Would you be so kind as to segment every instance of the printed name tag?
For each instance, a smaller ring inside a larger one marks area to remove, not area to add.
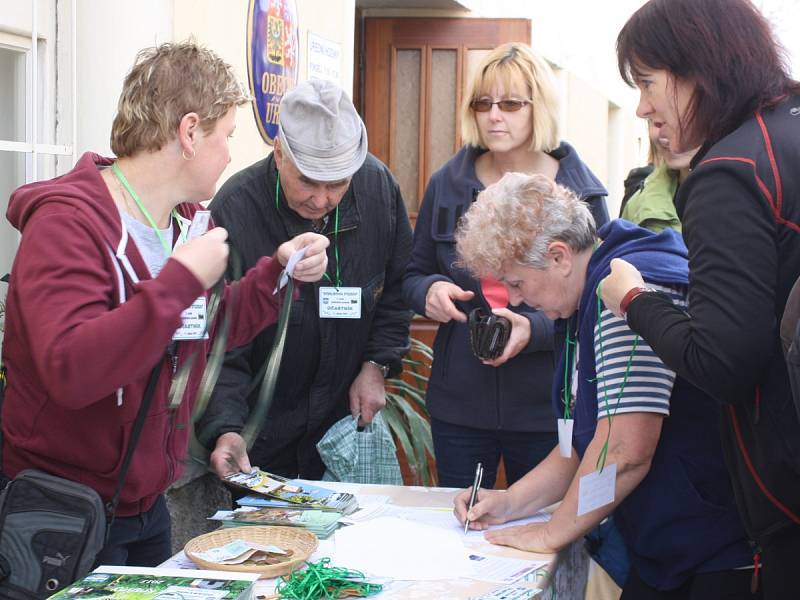
[[[338,318],[357,319],[361,318],[361,307],[362,291],[360,287],[320,287],[319,290],[319,314],[320,318]]]
[[[560,456],[567,458],[572,457],[572,438],[574,419],[557,419],[558,433],[558,439]]]
[[[173,340],[196,340],[208,338],[208,333],[206,325],[207,301],[205,296],[200,296],[187,308],[181,313],[182,325],[178,328],[173,336]]]
[[[596,471],[590,473],[580,478],[579,483],[579,494],[577,512],[577,517],[613,502],[615,496],[616,464],[606,465],[602,472]]]

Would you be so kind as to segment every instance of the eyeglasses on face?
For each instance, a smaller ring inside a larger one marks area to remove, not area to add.
[[[524,100],[506,99],[494,101],[487,99],[475,99],[470,104],[471,109],[476,112],[489,112],[495,103],[502,112],[515,112],[520,110],[526,105],[531,104],[532,100]]]

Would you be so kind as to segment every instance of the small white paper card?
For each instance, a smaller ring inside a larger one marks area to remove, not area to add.
[[[278,286],[276,287],[275,294],[280,289],[287,285],[289,279],[292,275],[297,264],[299,262],[304,258],[307,247],[304,247],[292,253],[282,274]]]
[[[560,456],[567,458],[572,457],[572,438],[574,419],[557,419],[559,448]]]
[[[361,309],[362,289],[359,287],[319,287],[319,314],[320,318],[340,318],[357,319],[361,318]]]
[[[615,484],[617,468],[616,464],[606,465],[602,472],[594,471],[580,478],[579,485],[579,494],[577,512],[577,517],[585,514],[614,501],[615,493]]]
[[[194,214],[187,233],[186,238],[187,241],[191,240],[207,232],[211,213],[207,210],[197,210]]]
[[[206,325],[207,313],[207,301],[205,296],[200,296],[187,308],[181,313],[182,325],[178,328],[173,336],[173,340],[196,340],[208,338],[208,333]]]

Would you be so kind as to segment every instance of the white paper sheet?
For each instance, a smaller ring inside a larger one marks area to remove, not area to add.
[[[445,530],[459,532],[463,537],[463,527],[458,522],[450,508],[402,507],[390,504],[369,506],[340,519],[340,523],[347,524],[361,523],[382,517],[392,517],[422,523]],[[502,529],[508,527],[540,522],[546,522],[550,520],[551,514],[544,512],[539,512],[532,516],[499,525],[491,525],[488,529]],[[470,530],[466,535],[467,540],[472,540],[483,537],[483,531],[475,530]]]
[[[473,566],[472,578],[484,581],[489,581],[510,584],[530,574],[534,573],[539,569],[548,564],[547,560],[537,561],[488,555],[473,552],[469,557]]]
[[[471,576],[472,568],[461,538],[455,531],[444,531],[440,528],[395,517],[380,517],[365,523],[360,523],[338,530],[335,535],[336,552],[335,557],[338,565],[372,574],[403,580],[429,580],[450,579]]]

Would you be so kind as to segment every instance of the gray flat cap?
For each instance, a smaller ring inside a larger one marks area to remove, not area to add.
[[[287,156],[306,177],[318,181],[336,181],[349,177],[361,167],[367,154],[367,134],[365,126],[349,98],[341,88],[329,81],[315,79],[303,82],[284,95],[280,105],[279,120],[279,137],[282,149]]]

